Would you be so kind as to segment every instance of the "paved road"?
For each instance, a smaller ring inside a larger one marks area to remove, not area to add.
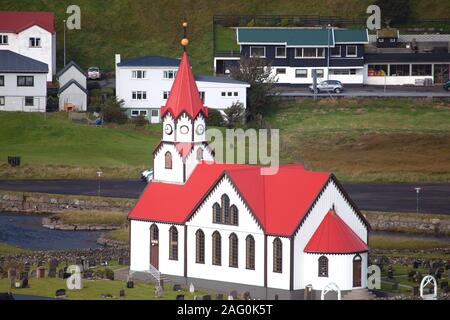
[[[414,188],[418,186],[422,187],[420,195],[420,211],[428,213],[437,213],[450,214],[450,183],[442,184],[435,184],[431,183],[423,184],[393,184],[371,183],[344,183],[344,187],[361,210],[400,212],[416,212],[416,192]],[[49,193],[57,194],[90,195],[94,196],[98,194],[98,181],[94,180],[32,180],[30,181],[0,181],[0,190],[8,190]],[[100,187],[100,192],[101,196],[128,198],[137,198],[146,186],[146,184],[137,180],[102,180]]]
[[[402,86],[388,86],[385,90],[384,86],[353,86],[349,85],[345,87],[345,91],[338,95],[333,93],[332,96],[339,97],[339,96],[354,97],[431,97],[450,98],[450,92],[443,90],[442,86],[426,87]],[[312,97],[313,95],[305,85],[293,85],[289,86],[281,85],[277,87],[282,97]],[[329,97],[330,93],[320,93],[318,97]]]

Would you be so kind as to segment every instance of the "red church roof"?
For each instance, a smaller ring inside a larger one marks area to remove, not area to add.
[[[330,210],[323,220],[320,225],[311,238],[304,250],[305,252],[314,253],[356,253],[368,251],[368,247],[348,225],[336,214],[334,210]]]
[[[208,114],[208,109],[204,106],[199,94],[199,93],[186,52],[184,52],[179,67],[178,71],[165,106],[161,108],[161,118],[169,111],[175,119],[178,117],[185,111],[191,118],[196,118],[201,111],[206,117]]]
[[[54,13],[50,12],[28,12],[6,11],[0,11],[0,32],[10,32],[19,33],[24,30],[35,25],[37,25],[53,34],[55,32],[54,27]]]
[[[224,174],[228,176],[248,206],[265,233],[280,236],[291,236],[296,230],[299,224],[322,189],[332,176],[328,173],[316,172],[305,170],[302,165],[290,165],[280,166],[278,173],[274,175],[261,175],[261,167],[249,165],[229,164],[222,164],[201,162],[184,185],[162,183],[154,181],[149,184],[128,216],[132,219],[182,224],[187,221],[197,206],[219,178]]]

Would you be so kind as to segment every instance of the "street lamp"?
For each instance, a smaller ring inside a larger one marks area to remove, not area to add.
[[[98,189],[97,196],[100,197],[101,193],[101,177],[103,173],[104,172],[99,171],[97,172],[98,182]]]
[[[64,58],[63,57],[64,68],[66,65],[66,20],[63,20],[64,28],[64,43],[63,56]]]
[[[419,199],[421,188],[419,187],[417,187],[415,188],[416,192],[416,212],[419,213]]]
[[[330,61],[330,27],[332,31],[332,27],[331,24],[328,24],[327,29],[328,30],[327,33],[328,53],[327,51],[327,80],[329,80]]]

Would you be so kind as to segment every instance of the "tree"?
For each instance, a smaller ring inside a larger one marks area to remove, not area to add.
[[[206,119],[206,125],[209,127],[219,127],[223,126],[223,124],[224,120],[222,115],[221,112],[215,109],[210,108],[209,110],[208,108],[208,116]]]
[[[225,121],[228,128],[234,128],[236,127],[244,121],[245,109],[243,106],[243,104],[239,102],[234,102],[228,109],[224,110],[225,116]]]
[[[400,24],[408,21],[411,14],[411,7],[410,0],[377,0],[375,4],[379,6],[381,10],[381,14],[383,19],[388,27],[390,27],[391,23],[396,24]]]
[[[123,100],[119,100],[115,97],[109,97],[102,102],[101,109],[103,120],[106,122],[111,122],[119,124],[123,124],[127,122],[128,118],[124,111],[122,107],[123,107],[124,102]]]
[[[274,97],[274,90],[277,79],[276,75],[272,71],[271,65],[264,59],[253,57],[241,57],[239,65],[235,67],[231,68],[231,76],[237,80],[249,83],[251,86],[248,91],[247,100],[247,108],[246,117],[248,122],[253,121],[258,118],[262,118],[266,111],[272,106]]]

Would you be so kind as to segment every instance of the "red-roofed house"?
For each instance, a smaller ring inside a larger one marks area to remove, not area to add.
[[[49,71],[47,75],[47,82],[52,81],[52,77],[56,72],[56,33],[54,27],[54,13],[50,12],[27,12],[5,11],[0,11],[0,50],[9,50],[32,59],[42,62],[48,65]]]
[[[129,214],[131,259],[130,272],[131,277],[146,276],[160,280],[161,274],[175,282],[222,292],[249,292],[251,297],[266,299],[303,299],[306,286],[311,287],[317,298],[325,286],[333,281],[343,292],[366,287],[367,272],[369,224],[332,174],[307,170],[300,164],[282,165],[274,175],[263,175],[260,166],[252,165],[216,163],[205,136],[205,119],[208,113],[199,96],[186,53],[184,53],[169,99],[161,111],[163,123],[163,138],[154,152],[154,180],[150,182]]]

